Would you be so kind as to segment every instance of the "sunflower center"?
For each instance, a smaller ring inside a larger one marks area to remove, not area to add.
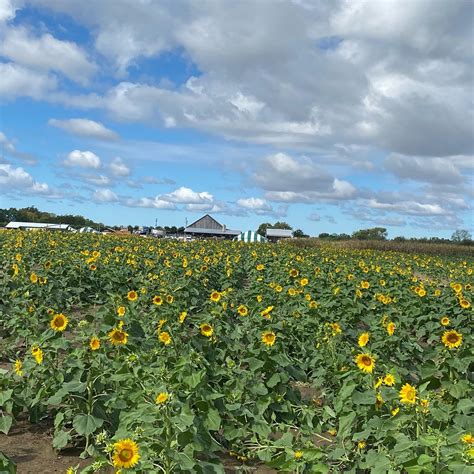
[[[362,363],[366,366],[370,366],[372,363],[372,362],[370,358],[366,356],[365,355],[362,359]]]
[[[458,336],[455,334],[450,334],[447,336],[447,340],[451,343],[456,343],[458,340]]]
[[[57,317],[54,322],[54,325],[57,327],[62,327],[64,324],[64,319],[61,317]]]
[[[124,462],[129,461],[133,456],[133,451],[129,449],[125,448],[126,449],[122,449],[119,454],[119,458]]]

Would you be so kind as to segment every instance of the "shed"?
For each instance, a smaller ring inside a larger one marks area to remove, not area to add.
[[[293,231],[288,229],[281,229],[267,228],[266,231],[266,236],[270,242],[276,242],[280,240],[285,239],[293,238]]]
[[[212,238],[231,239],[236,236],[237,236],[242,232],[239,230],[233,230],[229,229],[224,225],[220,223],[210,215],[207,214],[191,224],[184,229],[185,234],[200,238]]]

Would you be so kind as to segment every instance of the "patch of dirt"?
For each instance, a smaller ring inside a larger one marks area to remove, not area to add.
[[[0,433],[0,450],[17,464],[17,474],[34,474],[65,473],[68,467],[79,465],[83,468],[90,464],[92,460],[83,460],[79,458],[80,450],[70,449],[58,454],[52,449],[52,439],[46,427],[39,425],[33,425],[25,421],[19,421],[14,424],[8,436]]]

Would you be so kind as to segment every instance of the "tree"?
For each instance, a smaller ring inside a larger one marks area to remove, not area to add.
[[[472,241],[472,236],[470,232],[466,230],[458,229],[452,234],[451,239],[454,242],[459,243],[463,243]]]
[[[359,240],[387,240],[387,229],[379,227],[374,228],[366,229],[362,229],[355,232],[352,235],[353,238]]]
[[[287,223],[283,221],[277,221],[272,227],[276,229],[279,229],[292,230],[292,227]]]
[[[306,234],[300,229],[296,229],[293,234],[295,238],[307,238],[310,236]]]
[[[261,223],[257,230],[257,233],[263,236],[267,235],[266,234],[266,231],[268,227],[272,227],[271,223]]]

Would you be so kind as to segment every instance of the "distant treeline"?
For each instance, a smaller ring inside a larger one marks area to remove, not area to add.
[[[12,221],[57,224],[68,224],[75,228],[89,227],[98,228],[103,228],[104,224],[95,222],[82,216],[69,214],[63,215],[58,215],[51,213],[39,211],[36,207],[28,207],[20,209],[13,208],[5,209],[0,209],[0,226],[4,226]]]

